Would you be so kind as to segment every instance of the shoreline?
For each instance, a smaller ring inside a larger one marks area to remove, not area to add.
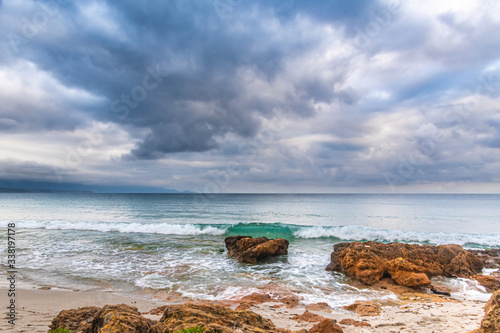
[[[339,323],[342,319],[352,319],[359,322],[368,322],[372,327],[357,327],[350,325],[340,325],[345,333],[366,332],[386,333],[407,332],[423,333],[442,332],[445,326],[447,333],[465,333],[478,328],[483,317],[485,301],[463,299],[459,300],[431,295],[427,298],[422,298],[422,294],[418,294],[414,297],[396,293],[398,300],[384,300],[379,302],[382,308],[380,315],[376,316],[363,316],[342,308],[314,310],[308,307],[308,311],[326,318],[336,319]],[[18,288],[17,300],[18,310],[15,327],[7,323],[5,315],[5,301],[0,304],[0,310],[3,314],[0,329],[9,332],[21,332],[46,333],[53,318],[62,310],[67,310],[87,306],[99,306],[119,304],[125,304],[137,307],[144,317],[155,320],[159,319],[161,315],[144,314],[151,310],[170,303],[159,299],[120,294],[110,291],[75,291],[56,288],[47,289],[32,286],[28,288]],[[292,330],[309,329],[316,323],[302,322],[291,318],[303,314],[307,307],[302,304],[294,307],[288,307],[278,301],[271,300],[260,304],[251,304],[248,309],[255,312],[272,321],[277,327]],[[193,300],[196,302],[228,305],[234,309],[239,303],[235,301],[224,301],[214,302]],[[0,286],[0,294],[6,295],[7,288]]]

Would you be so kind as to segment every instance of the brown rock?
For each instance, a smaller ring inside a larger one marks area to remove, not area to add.
[[[353,325],[356,327],[371,327],[371,324],[367,323],[369,322],[362,321],[358,321]]]
[[[91,332],[90,330],[91,322],[95,315],[100,309],[99,307],[80,307],[82,308],[67,310],[63,310],[51,321],[50,329],[53,330],[60,328],[67,329],[72,331],[76,333],[86,333]]]
[[[353,325],[358,322],[357,321],[353,319],[349,318],[344,318],[346,319],[342,319],[339,323],[343,325],[349,325],[353,326]]]
[[[276,333],[281,332],[273,324],[270,320],[262,318],[261,316],[251,311],[243,310],[232,310],[223,306],[217,305],[198,305],[190,303],[186,304],[168,306],[159,322],[150,329],[149,333],[167,333],[198,326],[202,328],[207,332],[228,333],[244,332],[253,333],[264,333],[262,332]]]
[[[500,249],[488,249],[484,250],[470,250],[468,251],[478,256],[483,262],[484,267],[487,268],[494,269],[496,268],[500,268]]]
[[[146,318],[142,317],[136,308],[125,304],[118,305],[106,305],[102,308],[94,307],[86,307],[75,309],[61,311],[52,321],[50,328],[52,330],[59,328],[65,328],[70,330],[75,333],[116,333],[120,332],[127,333],[147,333],[149,329],[155,322]]]
[[[287,249],[289,244],[288,240],[279,238],[271,240],[265,237],[253,238],[249,236],[235,236],[233,237],[227,237],[225,240],[226,247],[228,251],[229,256],[238,260],[243,263],[256,263],[258,261],[271,256],[287,255],[288,253]]]
[[[478,274],[478,275],[473,276],[473,277],[478,283],[484,287],[485,287],[488,292],[493,292],[499,289],[500,289],[500,282],[497,278],[493,277],[495,276]]]
[[[436,246],[399,243],[386,244],[378,242],[369,241],[364,243],[360,242],[343,243],[335,244],[331,257],[331,261],[325,270],[332,271],[339,271],[368,285],[373,285],[384,277],[390,277],[402,286],[417,287],[430,284],[430,278],[435,276],[460,277],[470,277],[479,273],[483,266],[482,261],[474,254],[465,250],[460,245],[446,245]]]
[[[306,310],[302,315],[297,315],[291,318],[292,319],[299,321],[308,322],[319,322],[325,318],[321,316],[310,312]]]
[[[356,301],[355,303],[348,306],[344,306],[345,310],[353,311],[358,314],[362,316],[379,316],[382,310],[381,307],[377,304],[373,302],[369,301]]]
[[[314,326],[309,330],[309,333],[343,333],[343,332],[342,328],[338,325],[337,325],[335,320],[329,319],[323,319],[323,320]]]
[[[162,315],[164,312],[166,308],[166,305],[162,306],[152,309],[151,310],[147,312],[143,312],[142,314],[158,315]]]
[[[237,310],[246,310],[253,306],[257,305],[262,303],[269,302],[272,300],[269,294],[265,293],[252,293],[252,294],[242,297],[238,302],[240,303],[237,308]]]
[[[305,309],[311,311],[318,311],[331,312],[332,310],[332,308],[325,302],[318,302],[320,303],[315,303],[309,304],[305,306]]]
[[[473,332],[476,333],[496,333],[500,332],[500,290],[497,290],[492,296],[488,302],[485,307],[485,316],[482,321],[479,329]]]
[[[425,273],[419,272],[419,266],[415,265],[408,261],[400,257],[401,258],[394,259],[387,262],[387,270],[391,277],[397,284],[410,287],[418,287],[424,285],[430,285],[431,281],[430,280]]]
[[[94,317],[91,324],[92,326],[90,332],[95,333],[148,333],[150,327],[156,322],[142,317],[137,308],[124,304],[120,304],[118,305],[106,305],[97,312]]]
[[[287,296],[289,297],[284,297],[278,300],[281,302],[288,308],[293,308],[299,305],[299,300],[297,296]]]

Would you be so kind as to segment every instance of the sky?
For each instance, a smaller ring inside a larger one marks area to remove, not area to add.
[[[483,0],[328,1],[210,0],[133,1],[1,0],[0,5],[0,153],[0,186],[98,189],[102,191],[161,191],[168,189],[206,193],[254,192],[263,193],[409,192],[424,193],[500,193],[500,2]]]

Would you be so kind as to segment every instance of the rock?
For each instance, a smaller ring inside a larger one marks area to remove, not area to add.
[[[488,292],[493,292],[499,289],[500,289],[500,282],[497,278],[493,277],[495,276],[478,274],[478,275],[473,276],[473,277],[478,283],[484,287],[485,287]]]
[[[261,316],[251,311],[245,310],[232,310],[223,306],[217,305],[206,305],[187,303],[189,304],[174,305],[168,306],[159,322],[150,329],[149,333],[168,333],[198,326],[202,328],[207,332],[228,333],[244,332],[253,333],[261,333],[265,332],[274,333],[282,332],[282,330],[277,329],[270,320],[262,318]]]
[[[305,306],[305,309],[311,311],[318,311],[331,312],[332,310],[332,308],[325,302],[318,302],[320,303],[315,303],[309,304]]]
[[[165,305],[149,310],[151,311],[144,312],[141,314],[158,315],[162,315],[164,312],[166,308],[166,305]]]
[[[409,287],[418,287],[424,285],[430,285],[431,281],[430,280],[425,273],[419,273],[419,267],[404,259],[400,257],[387,262],[387,270],[392,278],[397,284]]]
[[[468,251],[478,256],[483,262],[484,267],[487,268],[491,269],[500,268],[500,249],[488,249],[484,250],[470,250]]]
[[[338,325],[337,325],[335,320],[329,319],[323,319],[323,320],[314,326],[309,330],[309,333],[343,333],[343,332],[342,328]]]
[[[226,247],[228,250],[228,255],[233,258],[237,259],[243,263],[257,263],[257,261],[273,256],[285,255],[289,254],[287,250],[289,244],[288,240],[280,238],[274,239],[269,239],[265,237],[253,238],[249,236],[235,236],[233,237],[227,237],[225,240]]]
[[[367,323],[369,322],[362,321],[358,321],[353,325],[356,327],[371,327],[371,324]]]
[[[481,325],[479,329],[474,331],[473,333],[496,333],[500,332],[500,290],[497,290],[492,296],[488,302],[485,307],[485,316],[481,322]]]
[[[310,312],[306,310],[302,315],[297,315],[291,318],[292,319],[299,321],[306,322],[319,322],[325,318],[321,316]]]
[[[349,325],[353,326],[357,321],[353,319],[349,318],[345,318],[347,319],[342,319],[339,323],[343,325]]]
[[[283,303],[287,308],[293,308],[299,305],[299,300],[297,296],[287,296],[289,297],[284,297],[279,299],[279,301]]]
[[[51,321],[50,329],[53,330],[60,328],[70,330],[76,333],[91,333],[90,328],[92,320],[96,313],[101,309],[98,307],[80,307],[82,308],[67,310],[63,310]]]
[[[344,325],[348,325],[358,327],[371,327],[371,324],[367,323],[369,322],[362,321],[358,321],[348,318],[350,319],[344,319],[340,321],[340,324]]]
[[[367,285],[373,285],[384,277],[390,277],[400,285],[416,288],[430,284],[430,278],[435,276],[458,277],[470,277],[481,272],[483,265],[482,260],[472,253],[465,250],[460,245],[445,245],[437,246],[397,243],[386,244],[378,242],[369,241],[364,243],[360,242],[343,243],[335,244],[331,257],[331,261],[325,270],[343,272],[348,276],[356,279]]]
[[[120,304],[118,305],[106,305],[97,312],[94,317],[91,324],[91,333],[148,333],[150,327],[156,322],[142,317],[136,307],[131,306],[124,304]]]
[[[50,328],[52,330],[59,328],[63,328],[68,329],[75,333],[116,333],[120,332],[127,333],[147,333],[149,329],[155,322],[145,318],[138,312],[137,308],[123,304],[118,305],[106,305],[102,308],[96,307],[86,307],[75,309],[61,311],[52,321]]]
[[[237,308],[237,310],[246,310],[255,305],[263,303],[272,301],[272,300],[269,294],[265,293],[256,293],[258,292],[247,295],[241,298],[238,302],[240,303]]]
[[[449,289],[448,288],[444,289],[438,288],[432,285],[430,287],[430,291],[435,294],[447,296],[451,296],[451,293]]]
[[[362,316],[379,316],[382,310],[381,307],[377,304],[373,302],[369,301],[356,301],[355,303],[348,306],[344,306],[345,310],[353,311],[358,314]]]

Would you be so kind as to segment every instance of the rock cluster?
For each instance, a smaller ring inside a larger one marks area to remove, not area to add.
[[[251,311],[243,310],[235,310],[219,305],[186,303],[188,304],[165,306],[161,319],[157,322],[143,317],[136,308],[125,304],[113,305],[106,305],[102,308],[94,307],[87,307],[62,311],[51,321],[50,330],[63,329],[69,329],[75,333],[169,333],[200,326],[206,333],[234,333],[238,332],[259,333],[287,333],[291,331],[276,328],[271,321]],[[330,331],[317,331],[326,333]]]
[[[500,332],[500,290],[497,290],[493,295],[488,302],[485,307],[485,316],[482,321],[479,329],[472,332],[473,333],[496,333]]]
[[[390,277],[398,284],[410,287],[417,287],[430,284],[430,278],[435,276],[458,277],[471,277],[481,272],[483,265],[482,260],[472,253],[465,250],[459,245],[445,245],[437,246],[396,243],[385,244],[378,242],[371,241],[367,242],[356,242],[335,244],[331,257],[331,261],[325,270],[343,272],[348,276],[356,279],[367,285],[372,285],[385,277]]]
[[[149,333],[166,333],[173,332],[197,326],[203,328],[205,332],[229,333],[238,332],[259,333],[266,332],[275,333],[284,331],[276,328],[270,320],[262,318],[261,316],[251,311],[243,310],[232,310],[223,306],[217,305],[200,305],[189,303],[187,304],[167,306],[165,311],[158,324],[152,327]]]
[[[52,321],[50,327],[51,330],[54,330],[58,328],[65,328],[71,331],[77,333],[84,332],[91,332],[91,326],[92,320],[96,314],[100,309],[99,307],[95,307],[81,307],[77,309],[66,310],[62,310]]]
[[[285,239],[280,238],[274,239],[269,239],[265,237],[253,238],[250,236],[234,236],[225,238],[225,243],[229,256],[238,260],[243,263],[250,263],[254,264],[261,260],[272,256],[287,255],[289,242]]]
[[[124,304],[117,305],[106,305],[102,308],[94,307],[86,307],[75,309],[61,311],[52,321],[50,328],[52,330],[63,328],[71,330],[74,333],[116,333],[120,332],[125,333],[148,333],[149,329],[156,323],[153,321],[142,317],[137,308]]]

